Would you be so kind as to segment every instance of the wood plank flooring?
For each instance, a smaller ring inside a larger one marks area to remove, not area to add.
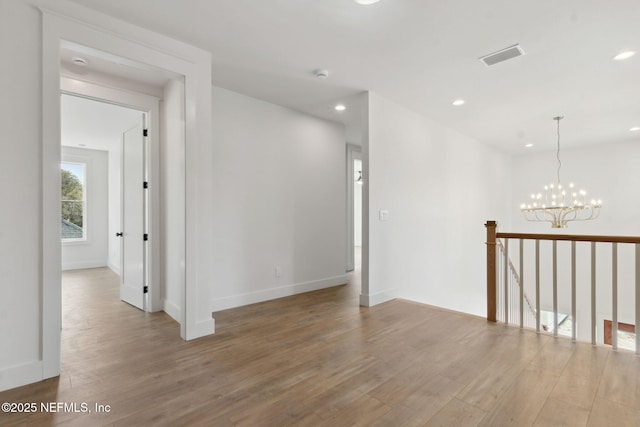
[[[96,403],[111,406],[108,413],[81,413],[71,412],[20,414],[0,413],[0,425],[129,426],[290,426],[640,426],[640,361],[631,353],[557,339],[399,299],[370,308],[358,307],[358,285],[351,284],[216,313],[216,335],[185,343],[179,337],[179,326],[164,313],[147,314],[119,301],[117,277],[106,268],[65,273],[64,280],[62,371],[61,377],[0,393],[0,402],[48,402],[87,403],[93,411]]]

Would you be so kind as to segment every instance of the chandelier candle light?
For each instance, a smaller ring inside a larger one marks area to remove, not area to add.
[[[524,216],[529,221],[542,221],[551,223],[552,228],[566,228],[569,221],[576,221],[591,220],[598,217],[602,204],[601,200],[597,200],[593,199],[587,202],[586,191],[582,190],[576,190],[574,184],[570,183],[566,189],[560,182],[560,171],[561,167],[560,154],[560,121],[564,118],[560,116],[552,118],[557,121],[557,151],[556,155],[558,163],[557,174],[557,183],[544,186],[544,193],[531,194],[530,202],[521,204],[520,209]]]

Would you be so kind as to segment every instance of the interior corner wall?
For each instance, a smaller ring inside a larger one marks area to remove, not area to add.
[[[2,93],[0,100],[0,128],[2,132],[2,141],[0,145],[0,180],[4,183],[0,188],[1,199],[12,207],[0,210],[0,221],[3,225],[0,236],[0,391],[42,378],[40,347],[41,325],[40,321],[41,287],[41,247],[42,225],[40,214],[42,199],[41,129],[38,124],[42,122],[41,65],[41,40],[40,13],[29,5],[17,0],[0,1],[0,55],[4,58],[11,58],[11,66],[0,66],[0,82]]]
[[[108,266],[108,226],[109,222],[108,215],[108,152],[100,150],[94,150],[72,147],[62,147],[62,161],[85,163],[86,215],[86,225],[85,229],[86,237],[84,241],[62,242],[62,269],[67,270],[102,267]]]
[[[184,132],[185,128],[184,113],[184,83],[172,79],[165,85],[162,106],[162,139],[160,148],[162,202],[161,211],[161,233],[163,237],[161,248],[161,285],[164,310],[176,321],[181,322],[182,290],[185,284],[185,194],[185,147]]]
[[[504,218],[508,215],[510,167],[509,156],[439,124],[374,93],[369,93],[368,175],[369,181],[369,294],[382,293],[476,315],[486,315],[486,283],[485,224],[487,220]],[[389,212],[386,220],[379,219],[381,211]]]
[[[214,230],[213,253],[211,261],[214,272],[212,279],[212,312],[335,285],[346,283],[346,189],[344,128],[340,125],[219,88],[212,87],[213,173],[213,193],[209,195],[214,201],[215,213],[210,222]]]

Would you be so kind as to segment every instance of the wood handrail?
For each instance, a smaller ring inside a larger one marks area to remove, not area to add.
[[[557,234],[538,234],[522,233],[496,232],[496,238],[522,239],[535,240],[548,240],[586,242],[596,242],[621,243],[640,244],[640,236],[616,236],[594,235],[579,235]]]
[[[497,306],[496,295],[497,274],[496,267],[496,248],[498,239],[511,239],[559,241],[613,243],[636,244],[636,286],[640,289],[640,236],[622,236],[588,235],[550,234],[517,233],[501,232],[497,232],[497,222],[492,220],[488,220],[485,225],[487,234],[486,246],[487,264],[487,320],[493,322],[497,321],[496,310]],[[640,292],[636,294],[637,304],[637,308],[636,312],[637,324],[640,324]],[[636,352],[640,357],[640,339],[637,344]],[[592,326],[592,333],[595,338],[595,323]],[[595,243],[592,246],[592,253],[595,253]],[[595,289],[594,285],[594,281],[591,286]],[[595,310],[594,305],[591,311]],[[596,291],[592,290],[592,294]]]

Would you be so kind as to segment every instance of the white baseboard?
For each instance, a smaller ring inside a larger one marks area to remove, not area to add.
[[[374,306],[397,298],[397,293],[395,288],[393,289],[388,289],[381,292],[376,293],[367,295],[363,294],[360,295],[360,305],[368,307]]]
[[[177,322],[180,323],[181,315],[181,308],[176,304],[172,302],[165,299],[164,301],[163,299],[163,308],[164,312],[165,312]]]
[[[43,380],[43,365],[41,360],[28,363],[8,368],[0,369],[0,391],[8,390],[17,387],[37,382]]]
[[[70,270],[86,269],[103,267],[107,267],[109,265],[105,261],[89,261],[71,262],[63,263],[62,268],[63,271]]]
[[[211,319],[205,319],[207,320],[198,321],[195,326],[194,330],[188,330],[187,333],[186,340],[190,340],[195,339],[213,334],[214,334],[215,330],[215,321],[212,317]]]
[[[247,305],[302,293],[326,288],[338,285],[346,284],[348,281],[348,275],[341,275],[328,278],[312,281],[289,285],[226,297],[211,300],[211,310],[214,312]]]
[[[120,275],[121,275],[121,272],[120,267],[115,265],[116,264],[108,263],[108,268],[110,268],[115,274]]]

